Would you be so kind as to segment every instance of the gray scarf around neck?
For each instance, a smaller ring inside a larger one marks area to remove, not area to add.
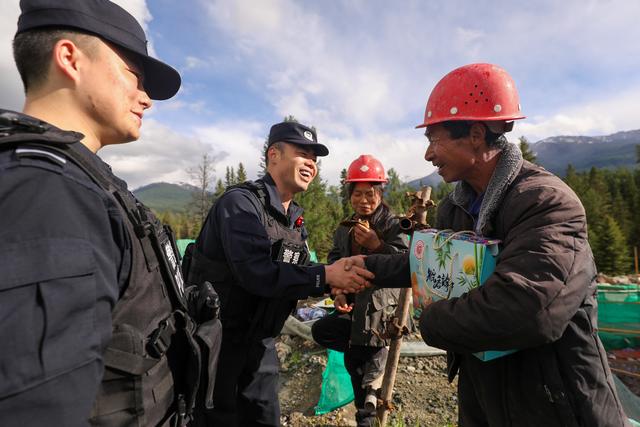
[[[490,237],[493,230],[490,220],[498,208],[506,192],[507,187],[512,183],[520,170],[523,162],[522,154],[519,148],[515,144],[507,143],[501,151],[501,155],[488,185],[486,189],[475,228],[475,232],[481,235]],[[453,203],[461,207],[466,210],[476,194],[468,183],[460,180],[456,185],[450,196]]]

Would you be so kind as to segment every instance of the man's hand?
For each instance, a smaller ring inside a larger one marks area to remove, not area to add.
[[[359,245],[373,251],[377,249],[382,245],[381,241],[374,230],[370,228],[368,228],[361,224],[358,224],[353,227],[353,232],[355,240]]]
[[[344,258],[337,261],[333,264],[325,266],[325,277],[326,281],[332,288],[332,294],[349,293],[359,292],[366,287],[371,287],[371,281],[375,276],[365,268],[364,261],[364,257],[358,256],[356,257]]]
[[[339,294],[335,296],[334,301],[334,306],[338,312],[343,313],[348,313],[352,311],[354,305],[353,303],[349,304],[347,303],[347,299],[345,294]]]
[[[348,271],[354,266],[361,267],[359,268],[366,269],[365,261],[366,257],[365,255],[358,255],[354,256],[338,259],[337,263],[344,263],[344,271]]]

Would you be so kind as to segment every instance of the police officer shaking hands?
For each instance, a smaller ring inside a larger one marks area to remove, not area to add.
[[[310,265],[302,208],[293,201],[294,195],[306,190],[317,174],[317,156],[327,156],[329,150],[318,142],[315,130],[299,123],[283,122],[271,127],[266,154],[267,173],[263,178],[229,188],[216,202],[210,211],[195,245],[190,248],[183,264],[189,282],[211,281],[221,299],[221,319],[223,327],[223,339],[214,390],[213,409],[200,414],[197,425],[218,426],[280,426],[280,411],[278,397],[279,363],[273,340],[280,332],[287,317],[295,307],[298,299],[322,295],[329,291],[328,284],[342,292],[357,291],[368,285],[373,275],[363,268],[363,262],[345,271],[344,260],[328,265]]]
[[[15,61],[25,87],[26,98],[23,113],[0,110],[0,308],[0,343],[0,426],[64,426],[185,425],[197,396],[210,397],[212,390],[207,369],[215,358],[215,348],[209,348],[201,337],[221,334],[215,315],[190,314],[172,236],[95,154],[104,146],[138,140],[144,111],[152,106],[151,99],[170,99],[179,89],[181,80],[177,70],[147,55],[145,32],[128,12],[108,0],[22,0],[17,32],[13,44]],[[196,302],[203,299],[197,290],[189,289]]]

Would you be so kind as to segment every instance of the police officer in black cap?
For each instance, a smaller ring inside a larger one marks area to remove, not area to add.
[[[328,155],[328,149],[318,142],[315,130],[296,122],[282,122],[271,127],[265,158],[267,173],[263,178],[229,188],[212,207],[194,246],[190,247],[183,266],[188,282],[211,281],[221,298],[221,319],[223,327],[223,340],[214,391],[214,409],[197,416],[198,425],[219,426],[280,426],[280,411],[278,397],[279,364],[273,340],[280,332],[286,319],[295,307],[298,299],[322,295],[329,290],[328,285],[348,291],[356,291],[366,285],[373,275],[358,266],[346,272],[342,262],[327,266],[310,264],[302,208],[293,201],[294,194],[305,191],[318,173],[317,157]]]
[[[200,365],[189,356],[209,362],[214,351],[186,344],[198,333],[215,334],[215,319],[194,319],[189,314],[173,239],[147,208],[143,207],[95,153],[104,146],[138,140],[143,116],[153,99],[168,99],[177,93],[181,83],[178,71],[148,55],[146,37],[139,23],[126,11],[108,0],[22,0],[18,28],[13,44],[15,61],[23,81],[26,95],[23,113],[0,110],[0,305],[0,343],[0,426],[169,425],[184,425],[196,394],[193,378],[200,377]]]

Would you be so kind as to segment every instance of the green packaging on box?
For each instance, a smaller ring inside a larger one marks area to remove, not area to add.
[[[462,295],[470,290],[481,286],[494,271],[499,248],[499,240],[485,238],[470,232],[455,232],[448,230],[427,229],[414,232],[411,243],[410,262],[414,310],[418,316],[424,307],[435,301],[457,297]],[[506,351],[486,351],[473,354],[481,360],[487,361],[513,353],[515,349]]]

